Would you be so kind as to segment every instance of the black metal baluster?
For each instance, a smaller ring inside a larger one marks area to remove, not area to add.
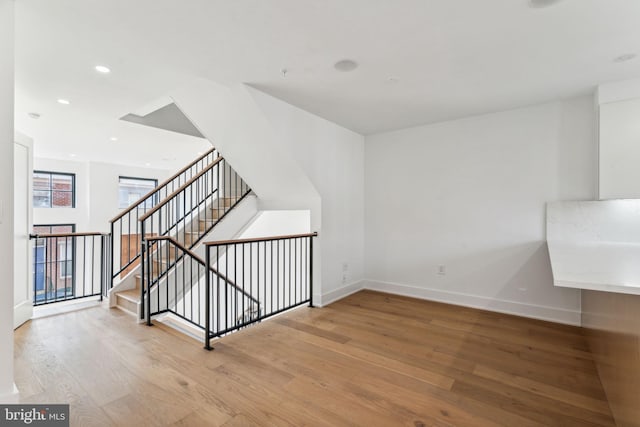
[[[93,292],[93,280],[95,272],[95,236],[91,236],[91,242],[92,240],[91,247],[91,268],[92,288]],[[83,266],[83,276],[82,280],[83,284],[83,296],[87,296],[85,283],[86,281],[86,277],[84,271],[84,264]],[[84,252],[86,252],[87,238],[88,237],[84,237],[83,239]],[[75,268],[74,271],[75,274]]]
[[[219,247],[220,246],[216,245],[216,263],[215,263],[218,274],[216,274],[216,325],[214,329],[216,332],[220,330],[220,277],[219,270],[220,262],[219,251]],[[209,254],[207,254],[207,260],[209,260]],[[209,251],[209,247],[207,245],[207,251]]]
[[[238,245],[234,244],[234,278],[233,282],[236,287],[238,286],[237,275],[237,261],[238,263],[237,254],[237,246]],[[234,299],[234,303],[233,310],[234,308],[233,314],[234,324],[237,324],[237,308],[238,310],[237,301],[237,291],[233,291]]]
[[[146,253],[147,259],[147,266],[146,295],[146,301],[147,309],[146,311],[147,325],[150,326],[152,325],[151,320],[151,281],[153,269],[152,262],[153,258],[149,241],[145,239],[144,241],[145,249],[142,253]],[[151,223],[153,228],[153,220]],[[142,259],[141,262],[145,262]],[[144,280],[143,283],[144,286]]]
[[[242,285],[241,289],[246,292],[245,290],[246,288],[246,282],[245,259],[245,244],[242,244],[242,260],[241,264],[242,268]],[[243,321],[242,323],[244,323],[244,316],[246,312],[245,304],[245,300],[246,298],[244,292],[241,295],[242,309],[241,314]],[[239,285],[236,281],[236,285],[239,286]]]
[[[276,310],[277,312],[280,308],[280,297],[279,293],[280,289],[280,240],[276,240],[277,252],[277,271],[276,298],[277,304],[275,312]]]
[[[274,257],[274,253],[273,249],[274,243],[272,239],[270,242],[270,280],[270,303],[271,301],[270,308],[271,312],[275,311],[274,310],[274,303],[273,305],[274,297],[274,262],[273,264]]]
[[[198,301],[197,322],[197,324],[201,325],[200,313],[202,308],[201,297],[200,280],[197,280]],[[201,266],[202,265],[198,264],[198,276],[196,277],[200,278],[201,276],[200,269],[201,271]]]
[[[145,238],[145,222],[141,220],[140,228],[141,226],[140,243],[141,246],[140,251],[141,255],[140,259],[141,273],[141,282],[140,286],[141,290],[141,315],[140,320],[144,319],[145,313],[145,302],[144,298],[145,292],[145,268],[147,269],[149,268],[148,263],[145,267],[145,255],[146,257],[144,240]]]
[[[114,233],[114,223],[110,222],[109,245],[110,261],[110,265],[108,270],[109,272],[109,289],[113,288],[114,278],[112,273],[113,265],[115,259],[114,246],[114,242],[115,238]]]
[[[313,307],[313,237],[309,237],[309,307]]]
[[[211,283],[210,276],[210,246],[206,246],[205,251],[205,304],[205,350],[211,350],[210,341],[210,293],[209,291]]]
[[[131,229],[130,210],[128,214],[127,213],[128,223],[128,248],[127,246],[129,262],[131,261]]]
[[[190,285],[190,310],[191,318],[193,321],[194,317],[194,290],[193,283],[191,280]],[[193,278],[193,261],[192,259],[191,266],[191,276],[189,277]]]

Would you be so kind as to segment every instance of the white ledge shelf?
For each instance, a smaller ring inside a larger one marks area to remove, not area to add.
[[[547,204],[547,241],[555,286],[619,293],[640,295],[640,200],[612,200],[606,201],[572,202],[556,202]]]
[[[571,245],[549,241],[549,251],[551,259],[555,286],[640,295],[640,244],[634,244],[610,242],[603,242],[595,244]]]

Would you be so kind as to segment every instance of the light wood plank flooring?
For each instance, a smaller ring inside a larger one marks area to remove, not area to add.
[[[16,382],[26,403],[71,403],[72,425],[79,426],[348,426],[581,426],[614,426],[611,414],[582,331],[578,328],[367,291],[363,291],[324,308],[301,308],[222,339],[211,353],[202,349],[202,344],[162,326],[146,327],[122,312],[98,307],[32,321],[15,331]]]

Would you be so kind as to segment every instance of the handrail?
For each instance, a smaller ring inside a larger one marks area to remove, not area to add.
[[[44,234],[29,234],[30,239],[49,238],[75,237],[103,236],[107,236],[109,233],[93,232],[80,232],[76,233],[66,233]]]
[[[202,258],[170,236],[153,236],[146,239],[148,242],[165,240],[169,241],[184,252],[188,254],[197,261],[197,262],[206,267],[206,262]],[[212,267],[209,267],[210,271],[219,276],[232,286],[234,288],[250,299],[259,304],[259,301],[254,297],[243,289],[237,286],[235,283]]]
[[[188,170],[194,166],[199,162],[215,151],[215,148],[213,148],[203,154],[195,160],[186,166],[181,169],[173,175],[164,181],[155,188],[143,196],[136,202],[134,203],[122,212],[108,222],[113,223],[120,219],[137,207],[141,202],[145,200],[151,196],[155,193],[161,188],[166,186],[169,184],[180,175]]]
[[[314,231],[313,233],[309,233],[289,235],[284,235],[268,237],[253,238],[239,239],[226,240],[218,241],[204,242],[203,245],[208,246],[217,246],[234,244],[245,243],[252,243],[270,241],[292,239],[296,238],[311,237],[317,237],[318,233]]]
[[[162,200],[158,202],[155,206],[148,211],[146,213],[139,217],[138,221],[141,222],[145,221],[148,218],[164,206],[165,203],[173,198],[211,169],[221,161],[224,159],[220,156],[209,165],[208,165],[201,171],[183,184],[177,189],[168,195]]]
[[[206,176],[214,171],[208,166],[221,155],[214,147],[203,154],[199,154],[197,159],[181,169],[126,209],[110,220],[111,250],[112,275],[111,287],[118,276],[122,278],[136,267],[142,252],[141,242],[144,238],[143,228],[145,223],[139,221],[139,217],[157,206],[160,200],[164,203],[174,203],[170,198],[168,202],[166,198],[168,193],[175,195],[175,188],[184,188],[184,182],[188,181],[195,185]],[[199,177],[199,181],[193,182],[194,175]],[[202,170],[206,171],[207,175],[202,175]],[[163,211],[153,210],[157,214]],[[177,208],[175,214],[179,214]]]
[[[229,287],[207,273],[205,283],[205,328],[204,349],[211,350],[211,340],[307,303],[313,308],[313,241],[318,232],[300,234],[219,241],[206,243],[205,251],[206,269],[214,265],[226,274],[231,276],[246,289],[256,290],[258,299],[261,304],[257,311],[250,304],[248,310],[244,300],[231,300],[227,298]],[[222,254],[219,246],[223,247]]]

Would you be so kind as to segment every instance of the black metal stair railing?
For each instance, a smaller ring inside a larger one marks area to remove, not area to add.
[[[115,217],[110,220],[110,257],[112,274],[110,278],[109,288],[113,287],[114,281],[119,277],[123,277],[138,267],[141,253],[141,232],[139,219],[164,199],[213,163],[220,155],[213,147],[183,168]]]
[[[318,233],[303,234],[212,242],[206,242],[205,269],[207,273],[204,288],[205,337],[204,345],[206,349],[211,350],[211,339],[224,335],[254,323],[307,303],[312,307],[313,301],[313,239]],[[251,296],[251,300],[237,293],[239,289]]]
[[[145,302],[145,297],[154,286],[161,285],[163,277],[168,276],[186,254],[180,251],[176,254],[168,254],[156,264],[151,264],[150,257],[156,253],[162,254],[168,245],[166,240],[162,241],[155,239],[152,245],[148,240],[157,237],[168,237],[189,250],[199,243],[204,237],[222,219],[242,200],[252,191],[238,174],[231,168],[223,157],[218,157],[157,204],[138,219],[141,239],[140,251],[142,255],[141,270],[142,281],[141,292],[141,301]],[[141,319],[147,318],[150,323],[150,316],[158,313],[150,312],[143,303],[141,314]]]
[[[151,325],[151,317],[165,313],[171,313],[198,328],[205,330],[206,308],[204,303],[206,263],[202,258],[171,237],[166,236],[146,237],[145,265],[150,266],[145,272],[146,296],[145,300],[147,316],[147,324]],[[260,312],[260,303],[257,299],[213,268],[209,267],[210,273],[220,277],[228,283],[234,294],[235,299],[239,300],[243,299],[247,306],[253,306],[255,311]],[[175,260],[171,269],[166,269],[163,265],[167,259]]]

